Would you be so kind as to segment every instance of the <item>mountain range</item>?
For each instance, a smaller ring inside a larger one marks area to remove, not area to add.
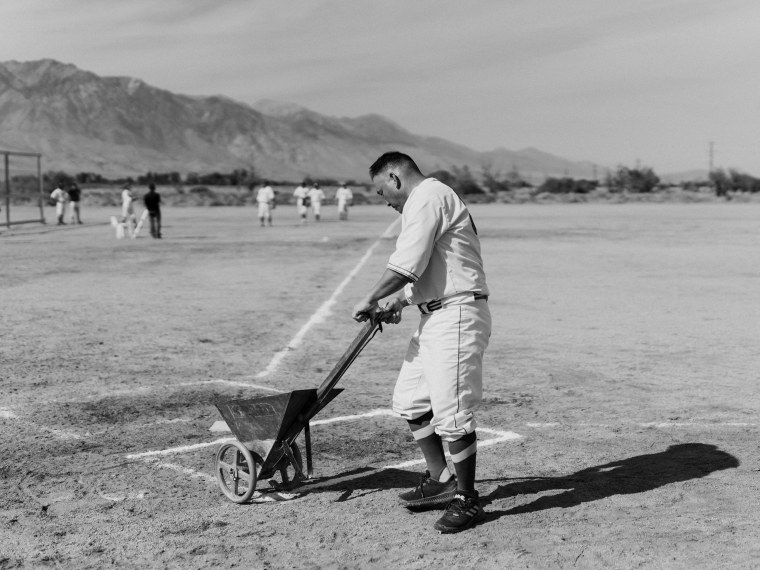
[[[531,148],[515,151],[500,149],[482,153],[445,139],[414,134],[387,118],[373,114],[356,117],[330,117],[290,103],[266,100],[250,105],[222,96],[191,96],[172,93],[131,77],[102,77],[69,64],[47,59],[27,62],[0,62],[0,145],[1,149],[42,153],[44,170],[63,170],[70,173],[92,172],[111,177],[132,176],[152,172],[229,172],[238,168],[254,169],[259,176],[280,180],[298,180],[305,176],[366,180],[367,167],[383,152],[396,149],[411,154],[425,172],[467,166],[477,175],[488,164],[492,173],[505,175],[516,169],[523,178],[537,183],[548,176],[592,177],[595,172],[593,163],[571,161]]]

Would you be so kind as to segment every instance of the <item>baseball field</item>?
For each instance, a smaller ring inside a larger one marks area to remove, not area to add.
[[[319,385],[362,326],[350,319],[352,305],[379,276],[394,245],[397,213],[379,206],[356,206],[345,223],[328,207],[321,222],[299,226],[294,206],[274,210],[274,228],[260,228],[251,207],[169,208],[164,211],[164,239],[116,240],[107,220],[116,210],[84,208],[84,226],[30,225],[0,232],[0,568],[482,568],[760,568],[760,397],[760,203],[659,204],[473,205],[490,287],[494,329],[485,364],[484,402],[479,410],[478,488],[488,511],[486,522],[458,535],[440,535],[431,528],[439,512],[411,513],[397,506],[397,494],[415,485],[423,466],[404,422],[389,414],[392,386],[419,313],[409,307],[400,325],[388,325],[368,345],[338,385],[346,390],[318,414],[312,426],[315,480],[287,494],[256,493],[254,503],[238,505],[225,498],[215,481],[215,452],[232,434],[209,429],[221,418],[214,401],[270,395]]]

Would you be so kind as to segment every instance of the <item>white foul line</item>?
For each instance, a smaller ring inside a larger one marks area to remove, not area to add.
[[[523,436],[512,431],[503,432],[487,428],[478,427],[476,431],[492,434],[496,436],[490,439],[477,441],[477,445],[478,449],[494,445],[505,442],[523,438]],[[383,466],[378,470],[401,469],[425,463],[425,459],[417,459],[396,464]],[[450,454],[447,452],[445,457],[450,458]]]
[[[207,447],[228,442],[234,439],[234,437],[225,437],[213,441],[170,448],[162,450],[156,450],[126,455],[126,459],[137,459],[190,452]],[[337,422],[357,420],[365,418],[387,415],[390,416],[395,415],[393,411],[389,409],[376,409],[363,414],[359,414],[346,416],[341,416],[310,422],[311,426],[328,424]],[[222,431],[220,427],[214,431]]]
[[[298,347],[301,343],[304,337],[311,327],[325,320],[325,318],[331,314],[332,307],[346,286],[358,273],[384,238],[398,221],[398,218],[387,228],[383,234],[367,251],[357,264],[342,282],[338,286],[331,296],[325,301],[301,328],[286,346],[275,354],[267,367],[256,375],[256,378],[263,378],[268,376],[275,371],[288,352]]]
[[[391,409],[377,409],[363,414],[349,415],[330,418],[322,420],[318,420],[310,422],[311,426],[328,424],[337,422],[354,420],[379,416],[397,416]]]
[[[254,384],[243,382],[220,379],[213,379],[213,380],[190,382],[172,385],[173,386],[189,386],[202,385],[216,383],[249,388],[275,392],[280,393],[284,393],[283,391],[272,387]]]

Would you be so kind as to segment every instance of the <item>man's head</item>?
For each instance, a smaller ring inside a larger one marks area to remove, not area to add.
[[[425,178],[412,158],[401,152],[394,151],[383,154],[370,166],[369,173],[378,195],[382,196],[390,207],[401,213],[408,197],[412,190]]]
[[[155,184],[154,183],[150,183],[149,186],[149,190],[150,192],[154,192],[156,188]]]

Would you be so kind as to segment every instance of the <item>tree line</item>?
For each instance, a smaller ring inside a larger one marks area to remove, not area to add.
[[[460,195],[487,197],[529,188],[532,194],[587,194],[604,185],[609,192],[650,193],[659,191],[674,185],[662,182],[653,169],[648,167],[630,168],[622,165],[609,172],[600,180],[566,177],[548,177],[536,186],[526,180],[514,166],[507,174],[495,171],[490,163],[483,163],[479,175],[474,174],[469,166],[452,166],[448,169],[439,169],[429,174],[453,188]],[[151,183],[162,186],[220,186],[244,188],[252,190],[263,181],[252,168],[210,173],[148,172],[140,176],[109,179],[98,173],[82,172],[72,175],[63,171],[48,171],[43,174],[43,187],[47,189],[58,185],[67,188],[76,184],[81,186],[135,184],[146,186]],[[760,179],[733,169],[718,169],[711,172],[707,181],[688,181],[679,185],[688,191],[710,186],[718,197],[724,197],[736,192],[760,193]],[[18,195],[33,195],[39,191],[37,176],[26,174],[12,177],[13,194]],[[323,186],[335,186],[344,181],[350,186],[369,189],[369,184],[352,180],[339,180],[327,177],[305,177],[306,184],[316,182]],[[303,182],[269,180],[272,185],[291,185]]]

